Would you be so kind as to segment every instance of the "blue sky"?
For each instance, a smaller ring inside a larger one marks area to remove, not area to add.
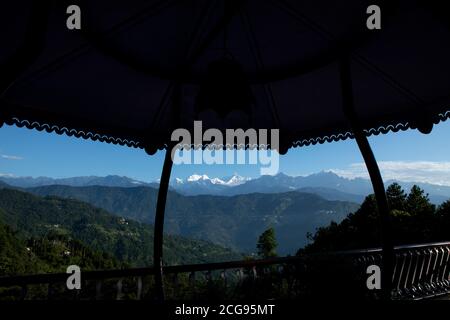
[[[145,181],[153,181],[159,178],[164,154],[160,152],[153,156],[148,156],[143,150],[113,145],[27,129],[4,125],[0,130],[0,175],[27,176],[47,176],[56,178],[91,175],[103,176],[112,174],[126,176]],[[450,185],[450,120],[435,126],[431,134],[424,135],[415,130],[376,136],[369,138],[385,179],[397,178],[407,181],[427,182]],[[290,149],[288,153],[280,158],[280,171],[293,176],[304,175],[330,169],[340,175],[351,178],[367,176],[358,148],[354,140]],[[243,176],[256,177],[261,173],[258,165],[175,165],[172,177],[185,178],[193,173],[206,174],[211,177],[225,177],[237,173]]]

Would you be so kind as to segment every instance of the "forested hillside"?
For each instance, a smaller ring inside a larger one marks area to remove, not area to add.
[[[152,264],[153,244],[153,226],[126,219],[113,215],[102,209],[96,208],[89,204],[77,200],[65,199],[54,197],[40,197],[21,191],[4,188],[0,190],[0,218],[3,241],[1,245],[2,259],[5,271],[14,268],[15,261],[24,267],[16,269],[26,272],[30,261],[35,261],[38,269],[47,270],[59,265],[57,261],[62,254],[72,258],[76,261],[77,252],[81,254],[84,258],[91,257],[84,262],[95,268],[103,268],[121,265],[132,266],[148,266]],[[241,259],[240,255],[232,251],[205,241],[189,239],[177,236],[166,236],[164,246],[164,260],[168,264],[197,263]],[[65,266],[70,259],[63,259]],[[41,260],[45,261],[44,265],[40,265]]]
[[[314,232],[316,228],[328,225],[332,221],[339,222],[346,217],[349,213],[358,210],[359,204],[343,201],[330,201],[314,194],[294,191],[283,193],[267,194],[257,193],[232,196],[215,196],[211,195],[191,196],[184,196],[174,192],[169,192],[166,207],[165,229],[168,233],[193,238],[200,238],[238,251],[253,252],[258,236],[269,227],[273,226],[278,234],[279,248],[279,253],[283,255],[295,253],[298,248],[306,245],[308,232]],[[97,186],[81,187],[60,186],[56,185],[27,189],[31,192],[41,195],[53,195],[66,198],[72,198],[87,202],[117,215],[149,223],[153,223],[157,194],[157,190],[149,187],[123,188]]]

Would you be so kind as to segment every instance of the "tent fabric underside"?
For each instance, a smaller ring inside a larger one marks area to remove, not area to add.
[[[9,124],[146,149],[152,153],[167,146],[172,129],[191,126],[194,119],[203,120],[203,128],[279,128],[281,136],[281,145],[286,148],[346,139],[353,136],[343,111],[340,87],[339,60],[343,53],[350,53],[355,108],[365,133],[369,135],[420,127],[446,120],[450,115],[450,21],[439,5],[422,5],[415,1],[382,2],[382,30],[366,29],[366,9],[372,1],[353,0],[344,2],[316,1],[307,3],[295,1],[229,1],[225,8],[222,1],[133,1],[133,5],[126,1],[81,1],[83,30],[66,30],[65,2],[51,4],[42,50],[0,94],[0,120]],[[250,84],[255,101],[248,119],[236,112],[223,119],[213,113],[195,114],[195,100],[209,63],[225,55],[231,55],[243,68]],[[25,41],[26,27],[31,11],[31,0],[8,4],[11,9],[0,11],[0,66],[4,66]],[[226,12],[233,11],[228,20],[224,19]]]

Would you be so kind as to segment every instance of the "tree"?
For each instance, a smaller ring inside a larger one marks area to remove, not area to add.
[[[443,219],[449,221],[450,221],[450,200],[447,200],[440,205],[437,211],[437,215]]]
[[[271,227],[262,233],[259,238],[258,241],[257,245],[258,255],[263,258],[275,257],[277,255],[276,252],[277,244],[275,235],[275,231],[273,227]]]
[[[386,191],[390,207],[391,224],[393,240],[395,245],[443,241],[449,241],[450,219],[450,201],[445,202],[437,209],[430,201],[427,194],[422,189],[415,185],[407,196],[398,183],[394,183],[389,186]],[[349,214],[341,223],[332,223],[328,226],[317,229],[314,235],[308,238],[314,242],[306,246],[303,252],[326,251],[369,248],[381,246],[380,237],[381,232],[376,200],[373,194],[366,197],[360,208],[354,213]]]
[[[411,215],[427,215],[435,213],[435,205],[431,204],[427,194],[425,194],[421,188],[416,185],[414,185],[411,189],[409,194],[406,200],[406,204],[407,210]]]
[[[394,210],[405,211],[406,207],[406,200],[407,196],[401,186],[397,183],[393,183],[387,187],[386,194],[388,199],[389,205],[391,210]]]

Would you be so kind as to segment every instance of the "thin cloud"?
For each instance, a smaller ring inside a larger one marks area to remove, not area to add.
[[[3,154],[2,153],[1,158],[9,160],[23,160],[24,158],[19,156],[11,155],[7,155]]]
[[[15,177],[15,175],[7,173],[0,173],[0,177]]]
[[[450,162],[415,161],[380,161],[378,163],[384,180],[389,180],[393,179],[408,182],[417,182],[441,185],[446,185],[450,186]],[[331,169],[329,170],[343,177],[350,178],[356,178],[360,177],[365,178],[369,178],[368,172],[364,163],[353,163],[346,168],[336,169]]]

